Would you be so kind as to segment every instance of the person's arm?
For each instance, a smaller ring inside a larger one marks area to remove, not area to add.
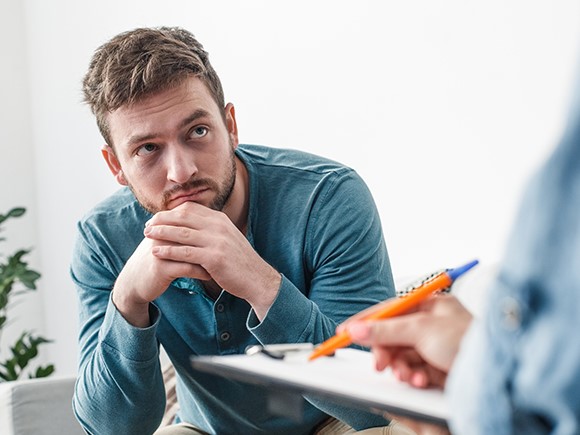
[[[295,199],[296,207],[310,207],[311,213],[297,238],[306,239],[303,255],[309,287],[301,289],[277,271],[255,251],[247,239],[223,212],[216,211],[195,203],[185,203],[172,210],[160,212],[150,219],[144,234],[157,243],[153,255],[171,265],[184,265],[181,276],[203,279],[194,268],[207,272],[205,279],[211,279],[228,292],[248,302],[252,308],[248,322],[249,329],[262,343],[321,342],[334,334],[337,323],[365,308],[394,295],[394,286],[379,216],[368,188],[354,171],[345,169],[330,176],[321,184],[313,202],[305,205],[303,197]],[[281,252],[276,255],[297,255],[295,252]],[[288,233],[288,239],[297,236]]]
[[[345,171],[332,177],[324,186],[312,208],[306,231],[306,244],[304,256],[307,271],[310,275],[310,287],[303,292],[284,275],[277,297],[264,319],[260,321],[252,311],[248,320],[248,328],[262,343],[307,342],[319,343],[331,337],[340,322],[358,312],[395,295],[394,284],[379,216],[370,192],[357,174],[352,171]],[[308,401],[321,410],[345,422],[357,430],[387,426],[389,421],[376,414],[346,407],[319,398],[305,397]]]
[[[320,343],[333,335],[338,324],[355,313],[388,298],[393,297],[395,293],[391,270],[379,215],[370,192],[360,177],[353,170],[346,170],[332,176],[325,182],[312,207],[307,225],[304,232],[306,241],[303,255],[310,288],[300,289],[284,275],[277,296],[264,319],[260,320],[252,311],[248,320],[248,326],[253,334],[263,343],[305,342]]]
[[[174,209],[159,212],[153,216],[147,224],[144,232],[153,249],[145,252],[146,257],[151,255],[163,266],[163,274],[168,274],[167,269],[172,268],[176,273],[173,278],[186,276],[204,281],[213,281],[221,288],[249,303],[259,318],[263,318],[276,297],[280,286],[281,276],[276,270],[260,257],[240,230],[224,212],[214,210],[194,202],[185,202]]]
[[[80,354],[78,378],[73,399],[73,408],[77,418],[86,431],[93,434],[136,434],[151,433],[159,426],[165,407],[164,389],[158,354],[158,348],[155,331],[160,313],[152,304],[149,310],[151,325],[144,328],[135,327],[125,320],[111,301],[111,291],[115,278],[115,269],[121,266],[121,259],[116,265],[113,252],[104,253],[107,245],[103,240],[95,241],[95,233],[81,223],[71,265],[71,274],[77,289],[80,314]]]
[[[496,278],[488,292],[485,313],[470,328],[448,379],[446,391],[451,407],[459,411],[452,414],[451,427],[454,433],[485,433],[492,432],[536,434],[555,433],[580,433],[580,354],[576,345],[580,302],[580,229],[579,224],[580,197],[578,193],[580,185],[580,123],[577,116],[563,141],[546,164],[531,180],[527,187]]]
[[[453,363],[466,330],[472,321],[472,316],[455,297],[448,295],[438,295],[430,298],[406,314],[388,319],[376,321],[361,320],[359,315],[349,319],[338,327],[338,332],[347,330],[355,343],[370,347],[375,357],[376,369],[381,371],[389,366],[400,381],[407,382],[416,387],[423,388],[434,386],[444,388],[448,373]],[[400,416],[393,417],[420,435],[440,435],[449,433],[445,427],[434,425]]]

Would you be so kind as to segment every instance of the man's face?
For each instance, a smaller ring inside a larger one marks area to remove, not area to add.
[[[222,114],[224,109],[218,107],[203,82],[195,77],[188,77],[177,87],[153,95],[136,104],[122,107],[108,115],[108,120],[113,149],[109,146],[103,147],[103,156],[119,183],[130,187],[138,200],[151,213],[174,208],[187,201],[193,201],[218,210],[222,210],[232,191],[236,177],[236,161],[234,150],[238,144],[234,107],[229,103],[225,109],[225,123]]]

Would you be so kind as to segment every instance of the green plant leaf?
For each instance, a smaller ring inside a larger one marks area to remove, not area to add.
[[[29,289],[34,290],[36,289],[35,281],[41,277],[39,273],[35,271],[30,269],[26,269],[24,272],[19,275],[19,279],[22,284]]]
[[[38,354],[38,345],[52,341],[41,336],[37,336],[28,331],[24,331],[14,345],[10,349],[13,356],[0,364],[6,371],[0,371],[0,378],[7,380],[14,380],[18,379],[33,358],[34,359]],[[51,364],[43,368],[40,368],[41,377],[49,376],[54,370]],[[29,377],[38,377],[36,374],[34,375],[29,375]],[[37,373],[40,371],[37,368]]]
[[[8,212],[7,216],[12,217],[19,217],[25,214],[26,209],[23,207],[15,207]]]
[[[4,372],[3,377],[7,380],[14,380],[18,379],[18,374],[16,370],[16,359],[12,358],[0,364],[1,366],[5,367],[6,371]]]
[[[24,285],[27,289],[34,290],[36,289],[35,281],[41,277],[39,273],[29,268],[27,263],[22,258],[31,251],[28,250],[20,250],[8,258],[8,262],[4,265],[0,265],[0,293],[9,293],[11,286],[15,281],[18,281]]]
[[[43,337],[34,335],[29,332],[24,332],[16,343],[11,349],[19,367],[23,369],[27,366],[30,361],[38,355],[38,347],[40,344],[50,342]]]
[[[31,290],[36,290],[36,282],[42,275],[30,268],[24,258],[31,250],[21,249],[10,256],[0,255],[0,339],[3,328],[8,324],[8,310],[11,296],[18,297]],[[0,362],[0,382],[16,380],[25,372],[31,377],[46,377],[54,372],[54,366],[50,364],[31,370],[30,365],[31,361],[38,356],[40,345],[52,341],[25,330],[16,341],[13,346],[9,347],[9,357]],[[26,209],[22,207],[14,207],[6,214],[0,214],[0,224],[11,218],[16,218],[21,216],[25,213]],[[4,231],[1,225],[0,231]],[[0,238],[1,242],[6,238]]]
[[[0,311],[4,310],[8,303],[8,295],[11,289],[11,285],[8,283],[1,282],[3,283],[0,283]]]
[[[1,215],[0,213],[0,224],[6,220],[11,217],[19,217],[23,215],[25,213],[26,209],[22,207],[16,207],[12,209],[5,215]]]
[[[29,378],[41,378],[46,377],[53,373],[55,369],[54,365],[50,364],[49,365],[42,367],[42,366],[37,368],[34,374],[35,375],[30,375]]]

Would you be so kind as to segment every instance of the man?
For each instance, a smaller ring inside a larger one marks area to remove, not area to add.
[[[332,336],[337,324],[358,311],[394,295],[393,282],[379,217],[370,193],[356,172],[335,162],[302,152],[239,144],[234,105],[225,103],[221,84],[202,46],[189,32],[176,28],[138,29],[115,36],[95,52],[83,83],[84,94],[106,143],[101,152],[114,177],[124,188],[95,207],[79,224],[71,271],[80,299],[80,354],[79,376],[73,402],[75,414],[87,432],[98,434],[144,434],[156,431],[166,404],[157,347],[163,346],[176,369],[180,419],[190,425],[190,433],[251,433],[307,434],[329,417],[314,406],[307,405],[302,423],[269,414],[262,389],[194,372],[188,360],[193,355],[242,353],[248,345],[295,342],[320,342]],[[371,416],[361,427],[377,426]]]
[[[580,96],[577,88],[575,105],[562,141],[546,164],[530,182],[499,273],[491,289],[485,315],[479,320],[474,320],[457,299],[447,296],[433,298],[408,315],[369,324],[352,319],[338,328],[347,328],[357,343],[372,347],[380,371],[389,365],[400,379],[418,387],[446,385],[452,408],[451,431],[458,434],[541,434],[579,434],[580,430],[580,349],[577,342],[580,306]]]

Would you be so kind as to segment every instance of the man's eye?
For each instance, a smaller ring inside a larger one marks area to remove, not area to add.
[[[192,139],[204,137],[208,132],[208,128],[203,126],[199,126],[194,128],[190,131],[190,136]]]
[[[143,156],[151,153],[157,149],[157,146],[153,144],[149,143],[143,145],[137,149],[136,155],[139,156]]]

